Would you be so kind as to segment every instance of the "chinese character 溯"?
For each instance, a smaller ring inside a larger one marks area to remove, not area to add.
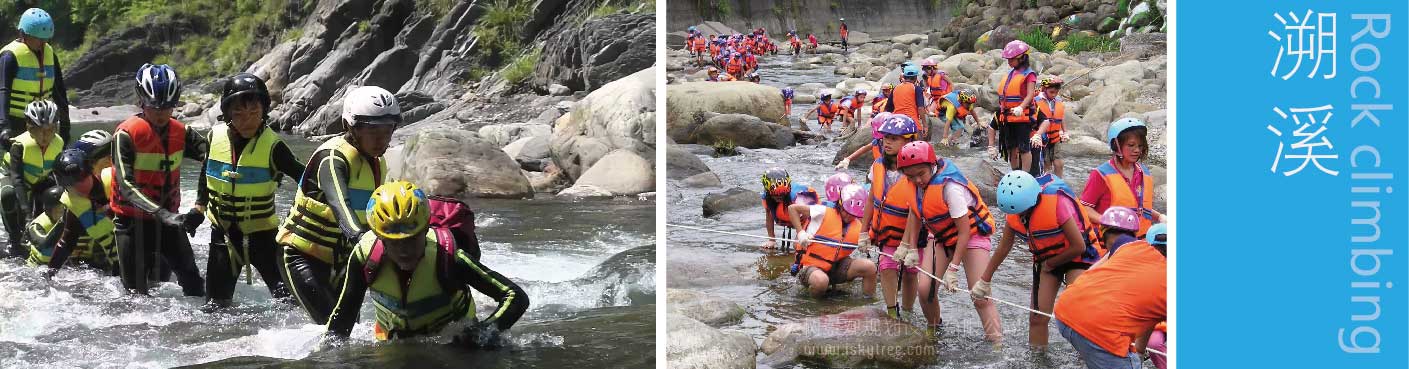
[[[1293,12],[1288,12],[1291,22],[1280,14],[1274,12],[1273,16],[1283,24],[1283,35],[1269,29],[1268,34],[1280,44],[1278,55],[1271,71],[1271,76],[1277,76],[1284,59],[1288,57],[1295,58],[1294,63],[1288,71],[1279,77],[1286,80],[1298,72],[1304,60],[1311,59],[1315,64],[1306,78],[1314,78],[1325,60],[1329,59],[1329,72],[1322,75],[1323,80],[1335,78],[1337,68],[1336,57],[1336,13],[1316,13],[1309,10],[1300,18]],[[1314,14],[1315,24],[1310,24]]]

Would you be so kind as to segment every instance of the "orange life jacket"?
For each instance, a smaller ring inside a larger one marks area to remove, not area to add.
[[[1006,122],[1015,123],[1021,123],[1030,122],[1033,120],[1031,109],[1025,109],[1023,116],[1011,116],[1008,110],[1021,104],[1027,95],[1029,85],[1026,83],[1028,76],[1035,76],[1036,73],[1030,69],[1025,68],[1021,70],[1015,69],[1010,71],[1003,81],[998,91],[1000,99],[1001,113],[1006,118]]]
[[[946,73],[942,71],[938,71],[935,75],[926,77],[926,83],[929,88],[931,95],[931,99],[936,101],[949,93],[952,87],[947,79]]]
[[[922,93],[918,86],[911,82],[905,82],[894,87],[892,98],[893,113],[906,115],[911,117],[916,124],[921,137],[925,136],[924,122],[921,118],[919,107],[921,106],[920,100],[923,98]]]
[[[712,57],[718,57],[720,50],[720,48],[718,44],[712,44],[710,47],[710,52]]]
[[[957,92],[951,92],[943,96],[943,101],[947,101],[956,110],[955,115],[955,120],[961,120],[969,115],[970,111],[959,101]],[[941,104],[938,111],[942,116],[946,113],[943,109],[947,109]]]
[[[813,236],[813,240],[833,243],[854,244],[858,241],[861,228],[857,219],[849,223],[844,223],[839,209],[827,206],[821,222]],[[848,257],[855,249],[813,242],[799,246],[803,253],[801,265],[813,266],[829,272],[836,261]],[[804,222],[804,228],[808,228],[811,219]]]
[[[1151,177],[1147,167],[1140,163],[1136,163],[1135,168],[1143,175],[1143,185],[1135,191],[1131,191],[1130,186],[1123,175],[1108,161],[1094,169],[1103,177],[1111,197],[1110,206],[1119,206],[1137,210],[1140,215],[1140,227],[1135,237],[1140,238],[1145,237],[1147,231],[1155,219],[1153,206],[1154,194],[1154,181]],[[1106,209],[1098,209],[1102,212]]]
[[[835,118],[841,108],[839,104],[834,101],[827,103],[819,103],[817,111],[817,116],[820,124],[830,124]]]
[[[914,197],[914,187],[902,176],[898,177],[894,184],[885,184],[886,174],[882,157],[877,156],[871,168],[871,198],[873,209],[873,218],[870,224],[870,239],[874,245],[882,247],[896,247],[901,242],[908,218],[910,203]]]
[[[140,192],[166,210],[176,212],[181,202],[180,183],[180,168],[185,146],[186,128],[182,123],[173,118],[168,121],[165,140],[157,134],[145,119],[134,115],[123,122],[117,127],[117,131],[126,132],[134,145],[135,157],[129,170],[131,177],[118,180],[130,180]],[[126,199],[120,191],[115,191],[112,203],[112,209],[117,216],[132,217],[150,219],[151,215],[132,205],[131,199]]]
[[[948,159],[941,159],[941,166],[932,178],[923,194],[917,191],[915,201],[911,207],[911,211],[917,211],[917,215],[929,232],[936,235],[939,243],[946,247],[955,247],[958,242],[958,232],[954,219],[950,217],[949,209],[944,197],[944,185],[949,181],[965,186],[977,202],[970,206],[968,216],[972,221],[970,227],[971,236],[982,235],[987,236],[993,234],[995,223],[991,213],[975,185],[971,182],[958,170],[958,166]]]
[[[1054,308],[1054,315],[1063,323],[1097,346],[1114,355],[1126,357],[1132,349],[1131,343],[1136,340],[1136,336],[1160,325],[1167,317],[1167,257],[1154,247],[1142,240],[1138,240],[1121,247],[1098,267],[1087,271],[1063,291]]]
[[[1007,227],[1020,239],[1028,243],[1034,262],[1041,262],[1064,252],[1069,247],[1066,236],[1057,218],[1058,203],[1064,199],[1072,201],[1073,206],[1077,206],[1075,193],[1061,179],[1048,174],[1037,177],[1038,181],[1043,187],[1037,203],[1027,217],[1017,214],[1007,214]],[[1102,253],[1097,242],[1098,238],[1095,233],[1095,224],[1079,209],[1075,213],[1080,226],[1084,229],[1082,236],[1083,244],[1076,247],[1084,247],[1085,251],[1071,261],[1091,264],[1097,261]]]
[[[883,96],[878,96],[873,99],[872,103],[873,113],[876,113],[884,111],[885,106],[888,102],[888,98],[882,95]]]
[[[1035,100],[1038,109],[1046,118],[1050,122],[1044,137],[1048,145],[1060,142],[1060,132],[1064,129],[1064,125],[1063,121],[1065,112],[1065,107],[1064,102],[1056,99],[1049,99],[1039,95]]]
[[[791,222],[787,206],[800,202],[811,206],[818,198],[816,191],[809,186],[798,184],[792,184],[789,193],[785,202],[772,204],[772,209],[769,209],[770,201],[769,197],[767,193],[762,194],[761,200],[765,209],[772,211],[775,219],[775,224],[780,223],[785,225]],[[804,196],[810,196],[812,199],[804,200],[799,200]]]
[[[737,75],[741,73],[743,66],[741,57],[735,56],[731,57],[727,65],[727,72],[732,75]]]

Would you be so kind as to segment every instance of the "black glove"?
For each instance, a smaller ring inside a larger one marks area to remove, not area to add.
[[[198,227],[204,222],[205,218],[203,213],[193,208],[184,215],[182,227],[189,236],[194,236]]]
[[[481,321],[472,324],[454,338],[453,344],[471,348],[494,349],[502,346],[501,332],[495,323],[491,321]]]
[[[12,144],[11,139],[13,135],[8,128],[0,129],[0,147],[4,147],[6,151]]]
[[[175,227],[184,227],[185,219],[186,218],[185,214],[171,212],[163,209],[158,211],[156,215],[159,221],[166,226]]]

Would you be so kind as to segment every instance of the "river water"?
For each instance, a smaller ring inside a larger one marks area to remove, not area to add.
[[[372,340],[370,302],[365,303],[351,345],[313,352],[325,328],[312,323],[298,306],[272,301],[260,278],[236,288],[234,308],[209,315],[198,311],[205,298],[184,297],[175,282],[161,284],[149,298],[126,295],[119,280],[86,270],[68,268],[46,283],[40,269],[25,267],[22,260],[0,260],[0,368],[159,368],[194,365],[205,367],[481,367],[562,367],[567,366],[648,368],[654,366],[655,247],[654,202],[623,198],[603,200],[565,200],[542,194],[531,200],[472,200],[485,264],[520,284],[532,299],[529,311],[507,335],[509,346],[492,352],[466,350],[439,344],[435,338],[387,344]],[[192,203],[199,164],[188,160],[183,165],[183,211]],[[206,270],[209,230],[207,223],[191,238],[199,269]],[[299,137],[283,136],[296,154],[305,159],[318,144]],[[276,199],[280,214],[287,214],[295,184],[285,180]],[[112,129],[114,123],[74,125],[74,136],[91,129]],[[479,312],[493,310],[494,301],[475,292]]]
[[[703,291],[740,304],[746,312],[740,323],[719,328],[746,332],[759,345],[776,326],[865,306],[884,307],[878,290],[874,300],[863,300],[859,294],[859,281],[849,283],[842,294],[830,294],[823,300],[812,299],[787,272],[795,257],[790,253],[762,252],[759,239],[669,228],[667,238],[669,272],[667,287]],[[760,205],[707,218],[702,216],[702,201],[706,195],[733,187],[761,190],[758,177],[770,167],[784,167],[796,183],[809,184],[820,191],[827,177],[834,173],[833,158],[844,142],[834,139],[817,145],[798,145],[783,150],[765,149],[740,149],[742,155],[718,158],[699,156],[721,180],[721,188],[694,188],[669,180],[668,223],[760,235],[764,235],[765,215]],[[997,352],[983,340],[984,332],[967,293],[940,294],[943,325],[937,347],[938,360],[927,368],[1082,368],[1075,352],[1054,327],[1050,331],[1050,346],[1045,353],[1032,352],[1027,346],[1028,312],[997,303],[1006,342]],[[809,70],[792,69],[792,56],[768,56],[760,59],[762,83],[780,88],[816,82],[832,87],[842,79],[829,64]],[[1031,288],[1030,255],[1021,244],[1012,251],[993,279],[993,297],[1026,305]],[[1067,181],[1077,191],[1085,187],[1086,174],[1107,157],[1065,157]],[[941,156],[984,157],[982,148],[940,148]],[[816,105],[795,103],[791,112],[794,120]],[[921,328],[925,322],[917,307],[905,320]],[[995,183],[987,173],[964,173],[975,180]],[[1004,227],[1002,212],[990,206],[1000,229]],[[852,177],[862,182],[868,173],[851,168]],[[818,128],[814,119],[806,124],[815,132]],[[757,353],[760,367],[764,366],[764,353]],[[808,363],[799,363],[794,368],[811,368]],[[961,272],[961,285],[967,284]]]

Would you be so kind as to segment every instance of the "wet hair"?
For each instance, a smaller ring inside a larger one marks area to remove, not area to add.
[[[1117,135],[1116,146],[1117,144],[1117,149],[1124,146],[1125,142],[1133,138],[1138,139],[1141,150],[1140,157],[1135,160],[1138,162],[1142,162],[1146,160],[1149,154],[1149,146],[1147,136],[1147,131],[1145,127],[1135,127],[1133,128],[1127,129]]]

